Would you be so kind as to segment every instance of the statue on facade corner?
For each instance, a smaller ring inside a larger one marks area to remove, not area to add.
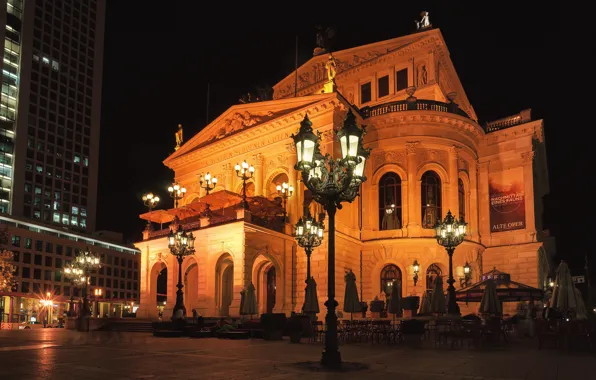
[[[418,30],[421,30],[430,27],[429,14],[430,13],[426,11],[422,11],[420,15],[421,17],[421,21],[415,20],[416,25]]]
[[[176,143],[175,150],[178,150],[182,144],[183,142],[183,129],[181,124],[178,124],[178,130],[175,134]]]
[[[326,62],[325,66],[327,73],[328,81],[330,82],[334,82],[337,72],[337,64],[333,56],[330,53],[328,61]]]

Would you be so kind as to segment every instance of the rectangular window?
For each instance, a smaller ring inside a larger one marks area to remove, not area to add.
[[[25,238],[25,248],[27,249],[31,249],[32,247],[32,239],[30,238]]]
[[[12,245],[16,247],[20,247],[20,236],[12,235]]]
[[[40,266],[42,265],[42,255],[36,254],[34,257],[34,264]]]
[[[378,79],[378,97],[380,98],[389,95],[389,76],[387,75]]]
[[[408,86],[408,68],[397,71],[396,76],[396,91],[405,90]]]
[[[361,86],[361,92],[360,96],[361,104],[363,104],[371,101],[372,99],[372,93],[371,82],[369,82],[362,85]]]
[[[36,242],[35,247],[36,251],[40,251],[40,253],[43,249],[43,241],[39,240],[36,240]]]

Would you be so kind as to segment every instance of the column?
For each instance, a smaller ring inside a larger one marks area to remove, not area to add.
[[[479,206],[478,199],[478,166],[476,160],[469,160],[469,176],[470,180],[468,193],[466,195],[468,198],[469,209],[467,210],[469,227],[468,232],[473,240],[477,241],[478,239],[479,226],[478,225]]]
[[[148,284],[149,279],[148,272],[148,264],[150,249],[148,245],[147,245],[146,249],[141,252],[141,259],[139,273],[139,308],[137,311],[137,318],[141,319],[153,317],[150,307],[156,303],[151,301],[149,296],[150,294],[150,290]]]
[[[448,168],[449,182],[449,186],[446,193],[448,199],[445,205],[442,215],[443,218],[450,209],[453,216],[459,218],[458,182],[458,160],[460,147],[454,145],[449,148]]]
[[[298,205],[299,191],[299,187],[297,181],[297,172],[294,167],[295,167],[297,160],[296,151],[294,143],[286,144],[286,148],[288,156],[288,179],[289,185],[293,187],[294,191],[293,195],[289,198],[287,204],[288,220],[293,226],[297,221],[300,213]]]
[[[524,182],[525,215],[526,231],[532,241],[535,241],[536,230],[535,219],[534,198],[533,160],[535,155],[534,151],[522,153],[523,174]]]
[[[255,196],[263,196],[263,184],[264,172],[263,174],[264,167],[263,163],[264,159],[262,153],[258,153],[253,156],[253,165],[255,169],[254,176],[255,192]]]
[[[407,227],[408,229],[421,227],[421,214],[418,205],[417,199],[419,196],[416,191],[417,187],[416,168],[416,150],[419,143],[417,140],[412,142],[406,142],[407,164],[407,198],[408,222]]]
[[[486,245],[489,241],[490,233],[490,216],[489,183],[489,161],[481,162],[477,162],[478,168],[478,177],[479,181],[478,185],[479,213],[479,224],[478,229],[480,234],[481,242]]]

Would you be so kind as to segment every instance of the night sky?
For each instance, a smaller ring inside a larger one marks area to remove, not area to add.
[[[226,8],[219,9],[211,3],[209,11],[190,1],[170,1],[158,7],[149,7],[147,1],[108,1],[107,7],[101,135],[98,213],[98,228],[123,232],[128,240],[139,240],[144,222],[137,217],[146,210],[140,198],[146,192],[151,191],[161,196],[163,209],[173,207],[167,191],[174,174],[161,163],[174,150],[176,125],[182,123],[186,142],[206,125],[207,89],[210,83],[209,121],[237,102],[240,96],[263,85],[273,85],[294,70],[296,35],[299,42],[299,65],[312,57],[317,25],[333,26],[337,31],[334,47],[338,50],[406,35],[413,31],[421,10],[428,10],[433,27],[441,29],[460,79],[481,123],[514,114],[531,107],[533,119],[544,118],[551,191],[547,223],[556,237],[559,257],[570,260],[572,266],[582,265],[588,241],[577,237],[588,233],[589,223],[587,212],[578,212],[577,203],[588,199],[588,187],[571,186],[566,178],[582,178],[584,169],[573,163],[574,155],[561,153],[587,145],[587,139],[574,141],[565,122],[564,91],[568,76],[563,37],[557,8],[539,9],[508,8],[501,6],[484,10],[470,8],[469,2],[445,2],[425,8],[424,3],[396,2],[391,5],[370,5],[364,1],[358,9],[337,2],[297,3],[294,10],[290,8],[293,3],[284,3],[285,9],[258,8],[253,1],[241,9],[226,2]],[[234,8],[234,15],[227,15]]]

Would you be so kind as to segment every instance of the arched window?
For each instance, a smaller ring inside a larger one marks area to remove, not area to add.
[[[466,220],[465,209],[465,191],[463,182],[461,178],[459,179],[458,180],[458,197],[459,213],[458,217],[463,219]]]
[[[396,265],[392,264],[388,264],[382,269],[380,278],[381,292],[385,293],[386,297],[390,296],[392,292],[392,286],[394,281],[397,281],[400,286],[402,280],[401,271]]]
[[[426,171],[421,178],[421,196],[422,228],[434,228],[435,223],[442,218],[441,205],[441,181],[439,176],[433,171]]]
[[[379,182],[379,230],[392,230],[401,228],[402,214],[401,178],[395,173],[389,172],[382,176]]]
[[[283,182],[287,183],[289,182],[287,174],[283,173],[280,173],[273,178],[269,184],[268,193],[269,198],[275,198],[279,196],[278,192],[277,191],[277,185],[282,185]]]
[[[437,277],[442,276],[442,272],[440,267],[436,264],[432,263],[428,268],[426,272],[426,286],[427,290],[431,290],[434,288],[434,284]]]

